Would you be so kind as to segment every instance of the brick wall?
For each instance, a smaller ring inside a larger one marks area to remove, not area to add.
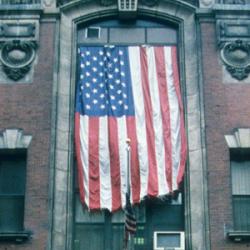
[[[49,156],[50,142],[51,120],[52,87],[53,73],[54,47],[54,39],[55,25],[51,23],[41,23],[40,28],[40,37],[37,61],[34,71],[33,84],[0,84],[0,131],[9,128],[18,128],[23,129],[24,133],[32,135],[32,140],[28,150],[27,169],[25,203],[25,229],[33,231],[32,239],[26,243],[22,244],[6,244],[0,243],[0,250],[18,249],[33,250],[42,250],[46,247],[48,236],[48,193],[49,171]]]
[[[233,225],[232,216],[230,173],[229,151],[224,136],[232,133],[233,128],[250,127],[249,103],[250,97],[250,85],[244,84],[240,82],[236,83],[224,79],[229,79],[226,72],[223,72],[222,65],[219,56],[219,51],[216,46],[215,27],[215,23],[204,23],[201,25],[202,35],[202,50],[204,81],[204,98],[205,112],[206,134],[208,172],[209,208],[210,219],[211,241],[212,250],[232,250],[249,249],[250,245],[233,243],[224,238],[224,225]]]

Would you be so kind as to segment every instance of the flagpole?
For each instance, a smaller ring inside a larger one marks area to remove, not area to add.
[[[126,188],[127,186],[126,195],[126,200],[129,199],[130,199],[130,192],[131,194],[130,185],[130,175],[131,157],[131,153],[130,142],[131,142],[130,138],[127,138],[126,142],[127,144],[127,149],[126,147],[127,153],[127,179]],[[132,250],[133,237],[131,237],[131,234],[127,231],[125,229],[125,240],[124,249],[127,250]]]
[[[128,137],[126,141],[127,145],[127,192],[126,192],[130,199],[130,172],[131,156],[130,143],[131,141]]]

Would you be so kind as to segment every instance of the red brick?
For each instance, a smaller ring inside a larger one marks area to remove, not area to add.
[[[44,250],[47,244],[49,229],[48,231],[49,219],[48,195],[49,177],[49,154],[50,144],[51,122],[52,86],[53,82],[54,48],[54,37],[55,25],[51,23],[40,23],[40,37],[37,62],[34,73],[33,83],[29,84],[0,84],[0,112],[1,116],[0,123],[0,131],[9,128],[18,128],[23,129],[24,133],[32,135],[32,141],[28,151],[25,203],[25,219],[24,221],[25,229],[33,232],[32,239],[26,243],[22,244],[0,244],[0,250],[20,249],[25,250]]]

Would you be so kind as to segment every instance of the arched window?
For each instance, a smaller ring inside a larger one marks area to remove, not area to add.
[[[121,22],[117,20],[110,20],[97,23],[90,23],[79,26],[77,40],[77,44],[78,50],[85,47],[109,45],[134,46],[146,45],[153,46],[173,46],[178,48],[178,32],[177,27],[169,25],[146,20],[138,20],[131,22]],[[121,209],[116,212],[112,213],[107,210],[103,210],[100,212],[89,212],[88,207],[83,207],[80,201],[79,192],[78,175],[76,170],[75,174],[74,217],[74,249],[77,250],[115,250],[122,249],[124,242],[124,213]],[[154,232],[160,231],[179,232],[184,232],[184,205],[183,198],[184,194],[181,186],[179,192],[175,192],[170,195],[164,195],[161,199],[157,198],[152,199],[146,198],[135,206],[137,225],[137,230],[132,245],[133,250],[149,250],[153,249],[153,238]],[[178,236],[173,236],[168,243],[170,247],[174,247],[178,242]],[[77,79],[81,77],[80,72],[77,72]],[[78,66],[80,59],[78,58]]]

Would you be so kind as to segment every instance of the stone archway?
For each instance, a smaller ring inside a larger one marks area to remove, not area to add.
[[[202,99],[201,92],[202,84],[199,79],[197,47],[196,40],[195,7],[177,0],[175,1],[161,1],[156,5],[152,6],[142,5],[138,5],[138,17],[153,17],[160,20],[166,20],[179,26],[180,46],[180,62],[181,80],[184,86],[184,99],[186,115],[186,125],[189,151],[188,152],[189,163],[187,169],[186,187],[187,191],[186,200],[186,223],[187,249],[200,250],[209,249],[207,214],[206,173],[203,112],[201,103]],[[55,157],[52,163],[54,166],[54,174],[52,196],[52,221],[51,234],[49,246],[50,249],[71,249],[72,241],[72,188],[73,140],[74,114],[73,109],[74,105],[75,77],[76,37],[77,26],[81,23],[88,21],[106,17],[118,17],[117,7],[115,4],[108,6],[104,6],[92,1],[84,3],[79,1],[76,1],[61,8],[61,12],[59,46],[59,69],[57,90],[55,92],[55,108],[57,108],[55,131]]]

